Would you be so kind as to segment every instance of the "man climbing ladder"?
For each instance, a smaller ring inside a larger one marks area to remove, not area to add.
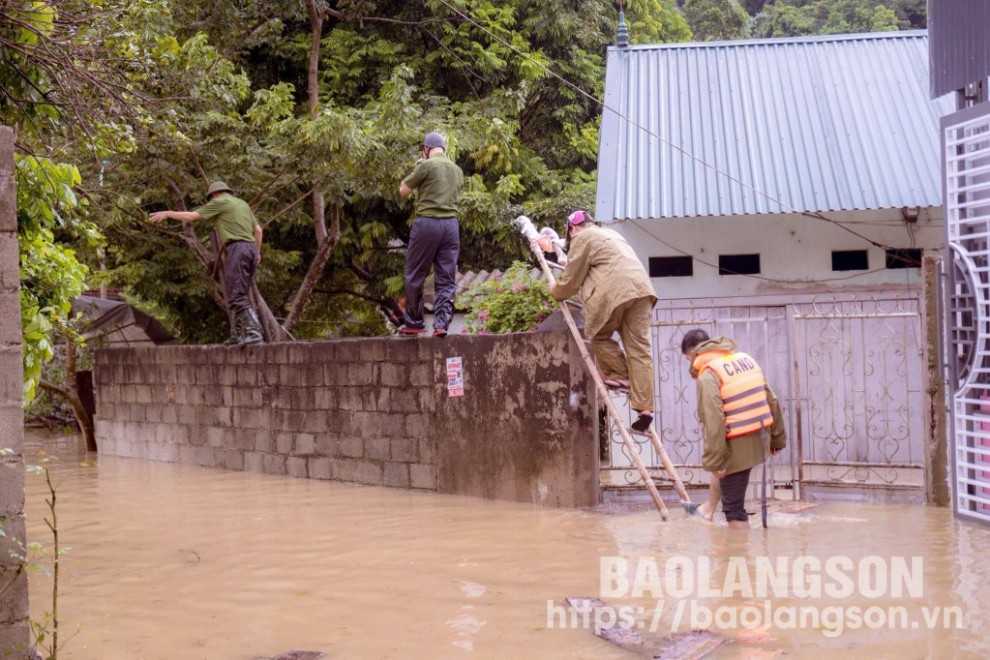
[[[594,381],[598,392],[611,418],[615,423],[632,460],[664,521],[669,519],[668,511],[657,490],[653,478],[643,463],[638,450],[630,435],[630,431],[636,429],[628,429],[622,424],[620,415],[612,403],[605,385],[585,345],[584,339],[579,332],[567,304],[562,304],[560,308],[588,370]],[[652,427],[652,414],[642,431],[648,435],[662,461],[665,470],[673,482],[681,500],[682,508],[691,513],[696,508],[688,499],[686,491],[674,467]],[[548,281],[553,288],[557,283],[543,254],[543,248],[540,244],[541,235],[537,231],[527,216],[519,216],[513,222],[527,239]]]
[[[606,376],[605,385],[613,389],[630,389],[630,404],[638,414],[631,427],[639,433],[646,432],[653,422],[653,383],[654,371],[649,334],[651,311],[657,300],[653,286],[642,264],[626,240],[616,232],[596,226],[588,211],[576,210],[567,217],[568,260],[565,269],[550,293],[556,300],[563,301],[580,291],[584,300],[585,332],[591,342],[600,368]],[[616,331],[620,335],[625,353],[612,337]]]

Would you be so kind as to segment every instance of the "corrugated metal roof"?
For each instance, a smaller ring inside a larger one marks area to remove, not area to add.
[[[938,117],[953,110],[952,99],[929,100],[927,32],[921,31],[757,40],[620,47],[609,48],[599,158],[596,218],[608,220],[784,213],[791,207],[799,211],[828,211],[941,205]],[[650,132],[785,205],[770,200],[659,140]]]

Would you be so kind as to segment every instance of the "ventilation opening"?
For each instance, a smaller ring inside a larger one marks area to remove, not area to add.
[[[886,269],[895,269],[920,268],[922,260],[922,249],[917,249],[913,248],[907,249],[895,249],[886,249]]]
[[[758,274],[761,272],[760,265],[760,254],[744,254],[740,255],[719,255],[719,275],[735,275]]]
[[[670,257],[649,257],[649,274],[651,278],[674,277],[688,277],[693,276],[693,258],[690,256],[674,256]]]
[[[849,250],[847,251],[832,251],[832,271],[868,270],[868,250]]]

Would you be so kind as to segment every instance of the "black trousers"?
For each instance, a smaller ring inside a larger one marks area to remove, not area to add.
[[[433,265],[435,282],[434,323],[435,328],[447,329],[452,319],[456,286],[456,273],[459,250],[459,226],[456,218],[437,218],[419,217],[414,220],[406,253],[405,281],[406,285],[406,306],[404,321],[408,327],[424,327],[423,285]]]
[[[254,279],[257,263],[257,248],[254,242],[242,241],[233,241],[226,244],[224,252],[223,287],[228,306],[232,314],[235,315],[252,309],[249,295]]]
[[[746,491],[748,487],[751,468],[728,475],[720,480],[722,507],[727,521],[737,520],[742,521],[748,521],[748,515],[744,507]]]

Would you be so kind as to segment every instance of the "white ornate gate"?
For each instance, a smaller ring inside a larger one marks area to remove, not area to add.
[[[948,286],[944,296],[946,312],[944,333],[949,381],[951,425],[950,437],[953,446],[954,509],[958,516],[990,523],[990,111],[983,104],[942,118],[942,134],[947,242],[952,260],[947,272]]]
[[[714,336],[727,335],[760,362],[784,409],[789,438],[788,448],[772,461],[775,484],[794,486],[796,497],[802,488],[824,490],[905,490],[922,499],[925,485],[925,380],[918,292],[909,289],[901,292],[840,294],[659,302],[654,314],[654,355],[657,365],[657,428],[682,478],[688,483],[707,484],[708,475],[700,469],[701,432],[696,413],[695,385],[679,347],[684,332],[697,326]],[[613,437],[601,482],[607,487],[633,486],[638,480],[624,449]],[[647,465],[660,466],[645,438],[640,447]],[[622,396],[615,403],[626,404]]]

